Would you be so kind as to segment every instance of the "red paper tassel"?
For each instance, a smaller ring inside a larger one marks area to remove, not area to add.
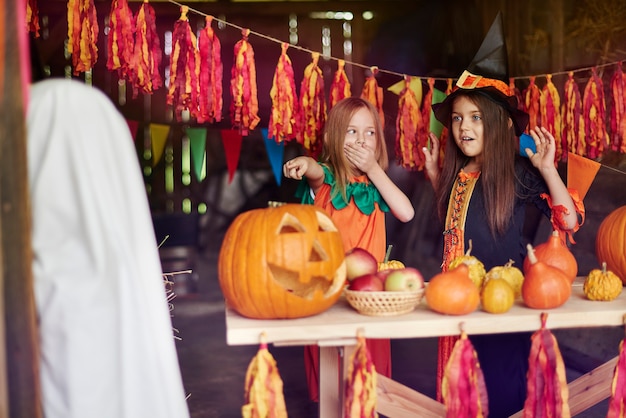
[[[290,58],[287,54],[288,44],[283,42],[281,46],[282,50],[274,75],[270,96],[272,100],[272,107],[269,121],[268,134],[268,138],[274,138],[276,142],[282,142],[296,137],[299,114],[294,72]]]
[[[622,340],[619,345],[619,355],[617,363],[615,367],[611,387],[611,395],[606,418],[623,418],[626,414],[626,350],[624,346],[624,340]]]
[[[611,135],[611,150],[621,153],[626,153],[626,76],[622,69],[622,62],[619,62],[615,71],[611,79],[611,88],[613,105],[611,111],[610,123]]]
[[[421,171],[424,169],[425,159],[422,149],[428,146],[429,138],[432,103],[434,85],[435,81],[434,78],[428,78],[427,81],[428,89],[422,100],[421,110],[422,116],[420,125],[418,127],[419,131],[418,142],[416,150],[416,161],[418,161],[418,170]]]
[[[589,79],[585,88],[583,98],[583,114],[585,117],[585,136],[587,139],[586,155],[588,158],[595,159],[600,156],[608,144],[608,136],[605,125],[605,113],[606,109],[604,95],[602,79],[598,76],[595,68],[593,68],[591,77]]]
[[[552,81],[552,75],[548,74],[546,77],[546,84],[543,88],[540,98],[541,110],[541,126],[547,129],[554,136],[556,148],[555,162],[561,160],[565,161],[567,158],[567,150],[563,148],[563,145],[561,139],[561,131],[560,96],[555,86]]]
[[[524,101],[522,97],[522,95],[519,89],[515,84],[515,80],[512,76],[509,80],[509,88],[512,95],[516,97],[517,101],[517,107],[520,111],[524,109]]]
[[[91,70],[97,61],[98,55],[97,40],[99,29],[97,19],[97,13],[93,0],[68,0],[68,35],[67,52],[72,58],[72,63],[74,68],[73,72],[75,76],[82,72],[87,72]]]
[[[181,6],[181,17],[176,21],[172,35],[172,39],[173,47],[170,59],[170,79],[169,90],[167,96],[167,104],[172,105],[174,109],[175,116],[178,121],[186,121],[187,118],[186,113],[192,117],[197,118],[198,112],[198,83],[199,63],[196,37],[190,27],[187,16],[188,6]]]
[[[377,372],[366,344],[366,340],[360,332],[357,336],[357,344],[355,350],[349,360],[348,367],[348,371],[345,384],[344,415],[345,418],[375,418],[379,416],[376,411],[377,401]]]
[[[330,101],[329,108],[331,108],[339,101],[347,97],[351,97],[351,85],[345,72],[345,61],[340,59],[338,62],[338,68],[334,75],[333,81],[330,88]]]
[[[444,124],[441,135],[439,139],[440,144],[439,155],[439,167],[441,168],[443,165],[444,158],[446,146],[446,143],[448,139],[449,134],[448,127]],[[447,85],[445,93],[447,96],[451,94],[453,90],[453,79],[447,79]]]
[[[27,0],[26,5],[26,23],[28,31],[34,33],[35,38],[38,38],[40,35],[39,31],[40,29],[38,8],[37,4],[37,0]]]
[[[252,46],[248,41],[250,29],[242,29],[242,39],[237,42],[234,47],[234,62],[231,71],[231,92],[232,98],[230,110],[233,128],[238,130],[242,136],[247,136],[250,131],[254,129],[261,119],[258,116],[258,99],[257,94],[256,71],[254,57],[254,52]]]
[[[135,31],[133,16],[126,0],[112,0],[109,21],[110,28],[107,40],[107,49],[108,55],[107,64],[107,69],[112,70],[118,70],[118,75],[120,79],[131,79],[133,68],[133,55],[134,42],[133,35]]]
[[[136,97],[139,90],[146,94],[151,94],[162,86],[163,82],[159,70],[162,59],[162,52],[158,33],[156,27],[156,18],[154,8],[149,4],[148,0],[144,0],[136,16],[135,27],[136,25],[133,65],[134,70],[132,79],[133,89],[133,96]]]
[[[200,33],[199,38],[200,71],[199,80],[199,107],[198,122],[201,123],[207,122],[211,123],[216,122],[220,122],[222,118],[223,98],[223,90],[222,86],[223,74],[223,65],[221,59],[221,43],[211,27],[213,19],[213,16],[207,16],[205,27]]]
[[[575,154],[583,156],[585,154],[584,121],[582,113],[582,101],[580,91],[578,85],[574,79],[573,75],[574,73],[570,71],[568,74],[568,79],[565,83],[564,88],[565,99],[563,104],[562,115],[563,126],[562,135],[563,143],[566,144],[566,149]]]
[[[524,109],[529,115],[529,124],[527,130],[533,130],[535,127],[540,126],[541,121],[540,110],[541,95],[541,91],[535,83],[535,76],[531,76],[529,85],[523,94],[524,100]]]
[[[421,162],[416,160],[417,155],[422,154],[421,148],[418,148],[418,144],[420,131],[418,127],[422,125],[421,121],[422,117],[417,99],[413,91],[410,87],[411,77],[405,75],[405,85],[399,96],[398,107],[398,112],[396,120],[396,137],[395,150],[399,165],[408,170],[417,170]]]
[[[324,92],[323,72],[318,65],[319,53],[314,52],[312,55],[312,61],[305,69],[303,79],[301,83],[300,94],[301,126],[299,130],[299,135],[298,142],[302,144],[312,157],[317,157],[321,150],[322,142],[323,130],[326,119],[326,106]]]
[[[382,125],[384,128],[383,96],[383,91],[381,87],[379,87],[377,81],[375,77],[378,72],[378,67],[371,67],[371,74],[366,78],[362,92],[361,97],[364,99],[369,101],[378,111],[379,117]]]

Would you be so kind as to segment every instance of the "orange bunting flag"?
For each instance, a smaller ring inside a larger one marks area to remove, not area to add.
[[[277,64],[270,93],[272,104],[269,122],[268,132],[268,137],[280,143],[286,140],[293,139],[297,136],[297,130],[299,115],[297,94],[295,84],[294,72],[290,58],[287,54],[288,44],[283,42],[281,46],[282,51]]]
[[[611,139],[611,150],[621,153],[626,153],[626,76],[622,69],[622,62],[619,62],[611,80],[612,104],[610,119]]]
[[[584,118],[582,114],[582,101],[580,91],[578,85],[574,79],[574,73],[570,71],[568,74],[568,79],[565,83],[564,87],[565,99],[562,106],[562,134],[563,142],[567,144],[566,149],[570,152],[581,156],[585,154],[585,139]]]
[[[369,351],[368,351],[365,337],[360,332],[357,336],[357,345],[349,360],[348,367],[348,372],[345,385],[345,393],[344,418],[373,418],[378,416],[376,411],[377,401],[377,373]]]
[[[568,158],[567,167],[567,188],[572,189],[577,191],[580,200],[584,199],[601,166],[599,162],[571,153]]]
[[[624,345],[625,340],[623,338],[619,345],[619,354],[617,362],[614,369],[614,373],[611,385],[611,393],[606,418],[624,418],[626,415],[626,349]]]
[[[384,128],[384,121],[385,121],[383,109],[383,89],[379,86],[377,81],[375,77],[378,72],[378,67],[371,67],[371,73],[365,80],[362,92],[361,97],[362,98],[370,102],[378,111],[381,124]]]
[[[68,26],[68,32],[67,53],[72,57],[73,74],[77,75],[81,72],[86,72],[91,71],[97,60],[98,56],[97,40],[99,31],[96,8],[95,9],[94,0],[68,0],[67,6]]]
[[[231,72],[231,93],[232,99],[230,109],[231,121],[234,129],[237,129],[242,136],[246,136],[256,127],[260,120],[258,113],[258,102],[257,91],[256,70],[252,45],[248,41],[250,29],[242,29],[242,39],[237,42],[234,47],[234,60]]]
[[[420,133],[419,127],[423,125],[421,120],[422,116],[417,98],[410,86],[411,80],[411,76],[405,76],[405,86],[399,95],[398,106],[398,111],[396,121],[396,133],[395,150],[399,165],[404,168],[410,170],[417,170],[423,168],[424,158],[422,158],[423,154],[418,145]]]
[[[133,97],[137,96],[139,89],[145,94],[151,94],[162,86],[163,82],[159,70],[162,59],[162,52],[158,33],[156,27],[156,18],[154,8],[149,4],[148,0],[144,0],[136,16],[135,26],[136,26],[133,63],[133,75],[132,79],[133,89]]]
[[[209,122],[210,123],[222,121],[223,95],[222,81],[223,79],[223,66],[221,58],[221,44],[212,27],[213,16],[207,16],[205,19],[205,28],[200,32],[198,41],[199,45],[200,66],[199,83],[199,109],[197,119],[199,123]]]
[[[133,54],[134,42],[133,35],[135,31],[133,16],[126,0],[112,0],[109,18],[109,30],[107,38],[107,50],[108,54],[107,61],[107,69],[112,70],[118,70],[119,79],[131,79],[133,70]]]
[[[561,130],[560,97],[557,89],[552,80],[552,75],[549,73],[546,77],[546,83],[543,88],[540,98],[541,116],[541,126],[545,128],[554,136],[556,148],[555,163],[561,160],[567,160],[567,148],[563,146],[561,138]]]
[[[527,131],[533,130],[536,126],[541,126],[540,106],[541,100],[541,91],[535,83],[536,76],[530,76],[530,82],[523,94],[524,102],[524,110],[528,113],[529,117],[529,122],[528,126]]]
[[[283,390],[283,382],[280,376],[275,359],[268,350],[267,342],[262,341],[258,351],[251,361],[247,369],[245,380],[245,388],[244,401],[245,403],[242,407],[242,418],[287,418],[287,413]]]
[[[317,157],[321,151],[323,131],[326,119],[326,105],[324,91],[324,83],[322,71],[318,65],[319,57],[319,53],[315,52],[311,54],[312,56],[312,61],[305,69],[300,91],[300,108],[301,116],[298,142],[302,144],[312,157]]]
[[[338,62],[338,68],[334,75],[334,77],[330,89],[330,99],[329,108],[331,108],[339,101],[347,97],[351,97],[351,85],[348,79],[347,75],[345,71],[345,61],[340,59]]]
[[[39,19],[39,15],[38,11],[37,0],[26,0],[26,23],[28,31],[34,33],[35,38],[38,38],[40,36],[39,29],[40,31]]]
[[[605,125],[605,113],[606,109],[604,95],[602,79],[598,76],[595,68],[593,68],[591,76],[588,81],[583,94],[583,114],[585,118],[585,136],[587,140],[585,156],[592,159],[598,158],[602,153],[608,144],[608,136]]]
[[[466,333],[462,332],[460,337],[456,342],[445,368],[441,390],[447,418],[465,417],[470,418],[480,418],[488,416],[488,396],[483,374],[479,364],[478,358],[473,346]]]
[[[568,402],[568,389],[563,360],[555,337],[546,327],[547,313],[543,312],[541,316],[541,328],[531,336],[531,348],[528,363],[529,368],[527,374],[527,395],[524,406],[523,413],[523,418],[550,417],[567,418],[571,417]]]

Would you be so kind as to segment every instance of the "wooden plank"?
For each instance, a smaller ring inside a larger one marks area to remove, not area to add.
[[[385,376],[378,374],[377,395],[377,411],[383,415],[395,418],[412,418],[416,417],[427,418],[434,418],[445,417],[445,408],[443,404],[436,401],[427,396],[420,393]]]

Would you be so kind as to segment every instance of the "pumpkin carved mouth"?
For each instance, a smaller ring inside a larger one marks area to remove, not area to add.
[[[301,281],[301,274],[298,272],[290,271],[275,265],[269,265],[270,270],[275,282],[289,292],[297,296],[307,299],[312,299],[315,293],[319,291],[323,294],[326,294],[331,286],[331,282],[328,278],[320,276],[311,276],[308,282]]]

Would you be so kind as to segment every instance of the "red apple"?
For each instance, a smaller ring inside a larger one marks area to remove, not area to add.
[[[393,270],[387,277],[384,283],[384,291],[416,291],[424,287],[424,279],[421,273],[418,269],[411,267],[405,267],[405,268]]]
[[[376,273],[378,268],[378,263],[373,255],[363,248],[356,247],[346,253],[345,260],[347,271],[347,280],[350,281],[360,276]]]
[[[398,269],[384,269],[386,270],[381,270],[377,272],[377,275],[385,282],[388,276],[393,272],[397,270]]]
[[[366,291],[384,291],[384,282],[380,279],[376,273],[370,273],[355,278],[351,280],[349,286],[349,290]]]

